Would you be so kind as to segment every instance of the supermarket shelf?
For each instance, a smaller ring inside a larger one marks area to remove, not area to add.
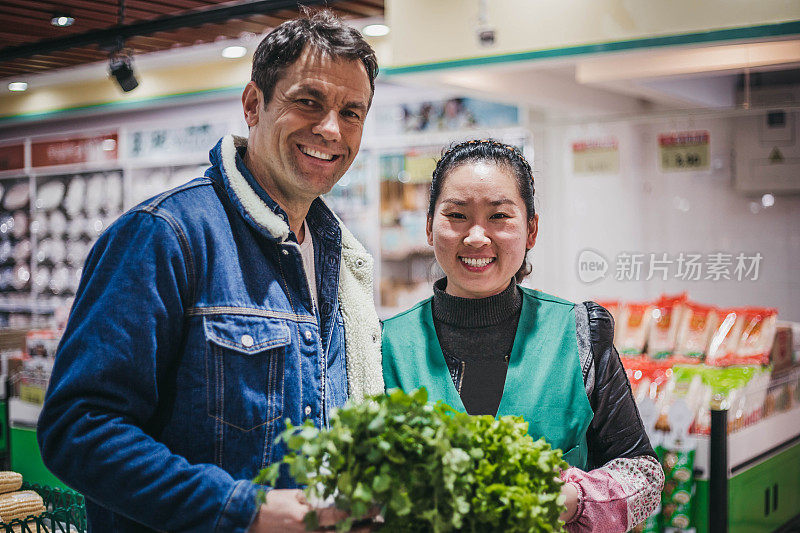
[[[8,399],[9,420],[12,427],[32,428],[36,427],[42,406],[38,404],[34,404],[14,397]]]
[[[795,407],[794,409],[774,415],[758,423],[729,435],[728,439],[729,445],[728,453],[730,469],[733,472],[740,469],[740,465],[751,461],[775,448],[776,443],[780,444],[788,442],[800,436],[800,407]],[[766,434],[770,438],[765,438]]]
[[[16,301],[0,300],[0,312],[17,313],[48,314],[52,314],[63,302],[53,302],[36,298],[31,298],[24,301]]]
[[[771,452],[778,452],[795,439],[800,438],[800,405],[788,411],[771,416],[741,430],[728,435],[728,459],[729,471],[734,473],[744,466],[749,466],[767,459]],[[695,474],[700,479],[707,479],[709,470],[709,450],[710,440],[708,436],[696,436],[698,445],[695,460]]]

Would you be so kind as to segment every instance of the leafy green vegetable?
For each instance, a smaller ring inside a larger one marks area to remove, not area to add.
[[[560,531],[563,524],[557,518],[564,509],[558,474],[566,465],[559,450],[554,450],[542,439],[535,441],[527,434],[527,423],[520,417],[506,416],[497,420],[490,416],[471,416],[458,412],[441,402],[432,405],[427,403],[427,391],[421,389],[410,394],[395,390],[359,404],[349,404],[332,415],[329,429],[319,430],[309,421],[295,428],[287,419],[287,428],[278,438],[286,442],[289,452],[283,460],[298,483],[306,485],[309,498],[324,499],[332,497],[336,507],[349,512],[351,517],[337,524],[337,531],[349,531],[354,519],[364,515],[375,505],[380,505],[385,524],[382,530],[393,532],[503,531],[507,532]],[[281,463],[276,463],[261,472],[255,481],[262,484],[275,484]],[[311,515],[307,525],[313,526],[316,518]]]

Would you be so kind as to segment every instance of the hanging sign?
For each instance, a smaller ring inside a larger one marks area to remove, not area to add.
[[[221,137],[228,133],[229,127],[227,123],[217,124],[209,122],[174,127],[154,128],[132,131],[127,136],[128,143],[127,158],[132,159],[141,159],[165,157],[172,157],[176,154],[204,154],[218,142]]]
[[[31,163],[33,167],[41,167],[91,162],[112,161],[117,159],[118,151],[117,132],[90,137],[78,137],[49,141],[33,142],[31,148]]]
[[[408,152],[405,156],[404,172],[406,172],[404,181],[412,183],[430,183],[434,169],[435,170],[437,158],[435,154],[429,153]]]
[[[709,143],[710,135],[708,131],[697,131],[675,132],[658,135],[659,151],[662,171],[669,172],[688,170],[706,170],[710,167],[709,160]]]
[[[572,143],[573,167],[573,173],[580,174],[618,173],[619,169],[619,152],[617,139],[612,138],[605,139],[597,139],[577,141]]]
[[[22,169],[24,168],[24,144],[16,144],[14,145],[0,146],[0,171]]]

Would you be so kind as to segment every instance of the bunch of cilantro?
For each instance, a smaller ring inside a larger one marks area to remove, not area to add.
[[[527,423],[520,417],[471,416],[461,413],[442,403],[427,404],[427,391],[420,389],[409,395],[397,389],[359,404],[349,404],[332,415],[329,429],[319,430],[309,422],[296,428],[287,421],[287,429],[278,438],[286,442],[289,452],[283,460],[298,483],[305,485],[308,498],[324,500],[332,497],[336,507],[349,512],[350,517],[337,524],[337,532],[350,530],[354,517],[364,516],[374,505],[380,506],[384,522],[381,531],[396,532],[504,531],[509,532],[560,531],[563,523],[558,520],[565,499],[560,495],[559,471],[568,465],[561,460],[561,450],[554,450],[542,439],[535,441],[527,434]],[[255,482],[274,485],[281,463],[276,463],[261,472]],[[311,528],[316,527],[316,516],[310,512],[306,523]]]

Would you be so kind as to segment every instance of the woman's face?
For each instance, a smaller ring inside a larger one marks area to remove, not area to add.
[[[527,250],[535,244],[538,227],[538,215],[529,223],[525,205],[517,187],[516,180],[510,167],[489,162],[461,164],[443,176],[443,182],[433,215],[427,222],[427,242],[433,246],[436,258],[448,278],[446,292],[452,295],[467,298],[480,298],[494,295],[503,291],[521,266]]]

